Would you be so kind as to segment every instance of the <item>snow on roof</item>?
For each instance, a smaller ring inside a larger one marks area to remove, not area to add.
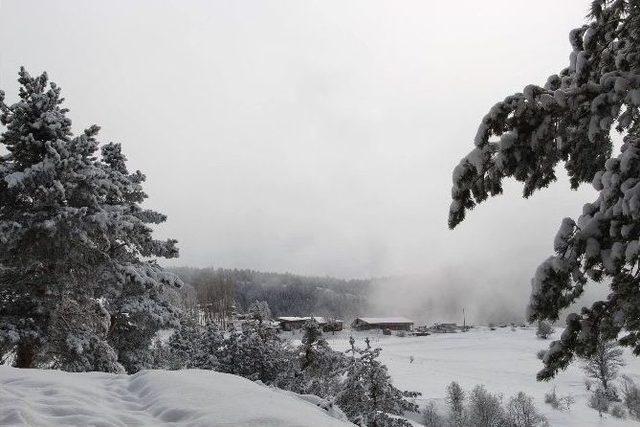
[[[298,321],[303,321],[310,320],[310,317],[304,317],[286,316],[283,316],[276,318],[281,321],[293,322]]]
[[[317,322],[321,324],[326,323],[328,323],[326,319],[323,317],[316,316],[304,317],[286,316],[282,316],[277,318],[278,320],[286,322],[307,321],[313,319]],[[337,319],[336,320],[336,321],[341,322],[341,320]]]
[[[407,318],[403,317],[360,317],[356,319],[368,324],[397,324],[414,323],[413,321]]]

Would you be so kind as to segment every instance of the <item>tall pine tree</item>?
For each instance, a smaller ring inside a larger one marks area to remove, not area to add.
[[[575,355],[589,357],[596,352],[599,338],[617,340],[620,344],[632,347],[635,354],[640,354],[640,243],[640,58],[640,2],[636,0],[593,0],[588,23],[570,32],[569,37],[572,49],[568,66],[556,74],[551,75],[543,86],[532,85],[494,105],[481,122],[474,141],[475,147],[454,169],[449,225],[451,229],[464,220],[466,211],[488,198],[502,193],[502,179],[511,177],[524,183],[524,198],[556,181],[555,166],[563,161],[573,189],[582,183],[591,183],[600,194],[593,203],[587,203],[578,219],[564,218],[554,242],[554,254],[540,265],[533,278],[529,315],[530,320],[557,320],[560,312],[580,297],[589,280],[611,286],[608,298],[567,317],[565,330],[560,339],[552,343],[538,379],[548,379],[571,362]],[[612,129],[624,136],[620,153],[612,158]]]
[[[0,91],[0,122],[6,127],[0,136],[0,146],[5,153],[0,158],[0,350],[3,354],[15,352],[15,365],[19,367],[54,366],[69,370],[134,371],[144,366],[151,339],[158,329],[173,322],[174,310],[165,298],[166,286],[179,286],[179,281],[156,264],[155,257],[173,258],[178,255],[175,240],[160,241],[153,238],[151,225],[166,221],[165,215],[140,207],[146,196],[142,188],[145,177],[140,171],[129,173],[119,143],[100,144],[96,139],[99,129],[95,124],[76,137],[72,132],[59,87],[48,80],[46,73],[34,78],[22,68],[19,73],[19,100],[12,104],[5,103],[5,94]]]

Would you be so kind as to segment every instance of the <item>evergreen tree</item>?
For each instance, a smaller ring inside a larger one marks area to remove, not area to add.
[[[46,73],[33,78],[22,68],[19,73],[19,102],[6,104],[4,93],[0,91],[0,121],[6,128],[0,136],[0,146],[7,151],[0,158],[0,352],[15,352],[15,365],[19,367],[52,366],[73,370],[121,371],[123,366],[132,371],[143,364],[143,356],[148,355],[152,338],[159,328],[173,323],[174,311],[165,299],[165,286],[179,286],[179,281],[156,265],[154,257],[177,257],[176,240],[160,241],[153,239],[150,224],[165,222],[165,215],[140,207],[146,196],[141,187],[146,177],[140,172],[129,173],[119,144],[100,144],[96,139],[99,129],[95,124],[74,137],[58,86],[49,82]]]
[[[292,387],[294,391],[304,394],[313,394],[323,398],[330,398],[336,395],[340,388],[341,378],[347,367],[347,360],[343,353],[333,350],[323,336],[321,328],[314,319],[305,324],[302,342],[298,349],[299,364],[300,368]]]
[[[225,341],[224,348],[221,353],[220,366],[221,371],[242,376],[252,380],[259,380],[266,384],[275,384],[284,378],[289,379],[291,375],[291,371],[295,364],[290,350],[286,342],[277,335],[276,331],[259,323],[249,325],[242,333],[231,333]]]
[[[202,342],[202,328],[197,323],[186,321],[180,323],[180,327],[176,329],[167,342],[167,346],[169,351],[169,367],[172,369],[182,369],[199,368],[198,363],[198,357]]]
[[[267,302],[265,301],[254,301],[249,307],[247,311],[252,319],[257,321],[261,323],[271,320],[272,316],[271,311]]]
[[[619,339],[620,344],[630,346],[640,355],[640,278],[637,273],[640,252],[638,219],[640,214],[640,98],[640,5],[636,0],[593,0],[587,24],[571,31],[569,37],[572,48],[568,67],[549,77],[544,86],[530,85],[493,106],[482,120],[474,141],[475,147],[454,170],[449,225],[452,229],[465,218],[466,211],[487,198],[502,193],[502,179],[511,177],[524,183],[524,198],[555,181],[555,166],[563,161],[573,189],[582,183],[591,183],[599,193],[596,201],[585,205],[579,219],[564,218],[554,242],[555,254],[541,264],[533,277],[529,320],[557,320],[560,312],[568,307],[582,295],[588,279],[611,286],[607,299],[584,308],[581,313],[569,315],[561,339],[552,343],[539,378],[548,379],[571,362],[574,355],[589,356],[595,352],[600,333],[607,339]],[[612,129],[625,136],[619,155],[612,157]]]
[[[369,338],[365,339],[366,349],[356,349],[353,337],[350,338],[352,358],[343,387],[336,400],[338,404],[352,422],[359,423],[372,427],[411,426],[409,422],[400,418],[393,417],[392,415],[400,416],[407,412],[418,412],[418,406],[407,399],[418,397],[420,393],[416,392],[402,391],[393,386],[386,366],[377,360],[380,354],[381,348],[371,349]]]
[[[224,338],[222,333],[216,324],[211,322],[202,329],[199,346],[196,355],[196,365],[198,369],[218,370],[220,365],[219,359],[224,343]]]

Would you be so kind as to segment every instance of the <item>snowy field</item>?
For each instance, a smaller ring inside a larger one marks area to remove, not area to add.
[[[209,371],[190,370],[176,371],[144,371],[134,375],[123,375],[96,373],[67,373],[53,370],[19,369],[0,366],[0,426],[157,426],[161,425],[182,426],[203,426],[292,427],[296,426],[343,427],[353,424],[330,417],[325,411],[310,403],[286,392],[277,391],[237,376]]]
[[[43,370],[21,370],[0,366],[0,426],[26,425],[37,426],[62,425],[93,426],[155,426],[159,425],[190,426],[342,426],[350,424],[331,417],[316,405],[290,393],[272,389],[236,376],[208,371],[189,370],[179,371],[144,371],[132,376],[96,373],[76,374]],[[520,390],[533,396],[540,411],[546,415],[552,426],[630,426],[640,424],[631,420],[619,420],[607,415],[601,420],[596,411],[586,406],[587,392],[584,385],[584,374],[577,363],[559,374],[554,381],[547,383],[536,382],[535,375],[541,363],[534,354],[550,342],[537,339],[533,329],[500,328],[494,331],[483,328],[464,333],[411,337],[384,336],[374,332],[353,334],[361,347],[366,336],[371,336],[372,345],[382,347],[382,360],[388,367],[395,384],[402,389],[419,391],[423,394],[418,403],[434,400],[444,410],[445,387],[452,381],[458,381],[466,390],[483,383],[490,392],[502,394],[507,399]],[[544,402],[544,394],[555,386],[559,396],[570,395],[576,400],[569,411],[556,411]],[[627,364],[621,371],[640,382],[640,360],[626,352]],[[343,350],[349,347],[349,330],[335,335],[325,334],[334,349]],[[297,333],[292,336],[294,343],[301,335]]]
[[[584,383],[585,376],[577,363],[573,365],[551,382],[536,382],[535,375],[542,365],[536,357],[537,351],[547,346],[549,342],[537,339],[533,328],[522,329],[498,328],[494,332],[482,327],[465,333],[449,334],[436,334],[424,337],[407,337],[385,336],[375,333],[354,332],[358,346],[364,346],[363,338],[370,334],[372,346],[382,347],[381,359],[388,367],[395,385],[402,389],[422,392],[420,404],[432,399],[443,406],[446,385],[455,380],[467,391],[478,384],[484,384],[489,392],[504,394],[505,400],[520,390],[534,397],[537,406],[553,426],[628,426],[640,424],[631,420],[619,420],[607,415],[601,421],[597,412],[586,405],[587,394]],[[576,400],[569,411],[556,411],[544,402],[544,394],[555,387],[560,396],[571,394]],[[640,360],[625,350],[627,364],[621,371],[640,381]],[[349,346],[347,330],[340,335],[325,335],[335,350],[346,350]],[[551,337],[556,340],[559,331]],[[410,363],[411,355],[415,360]]]

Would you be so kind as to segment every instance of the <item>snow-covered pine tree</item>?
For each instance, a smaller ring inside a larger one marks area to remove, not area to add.
[[[408,399],[421,395],[417,392],[402,391],[393,386],[386,366],[378,360],[381,348],[372,349],[368,338],[365,339],[366,349],[356,349],[354,340],[351,336],[350,341],[352,354],[357,356],[352,358],[342,390],[337,397],[336,402],[352,422],[359,423],[372,427],[407,427],[412,425],[402,418],[397,418],[392,415],[402,416],[406,412],[417,412],[419,407]]]
[[[261,323],[271,320],[272,314],[269,305],[266,301],[260,301],[256,300],[248,307],[247,311],[250,316],[250,318]]]
[[[541,264],[532,281],[532,293],[529,311],[529,320],[557,320],[561,310],[568,307],[582,294],[588,279],[611,285],[608,298],[569,316],[561,339],[552,343],[539,379],[548,379],[571,362],[575,354],[585,357],[594,354],[600,333],[607,339],[617,339],[621,331],[620,344],[630,346],[640,355],[640,278],[637,273],[640,248],[640,110],[640,2],[633,0],[593,0],[587,24],[570,32],[569,39],[573,49],[568,66],[558,74],[551,75],[544,86],[532,85],[494,105],[482,121],[475,138],[475,147],[454,169],[449,225],[452,229],[465,218],[466,211],[487,198],[502,193],[502,179],[511,177],[524,183],[524,197],[556,180],[555,165],[563,161],[573,189],[582,183],[591,183],[600,194],[595,202],[586,204],[579,219],[564,218],[554,242],[555,254]],[[618,157],[612,157],[612,129],[625,136]]]
[[[197,360],[201,348],[203,331],[201,326],[194,322],[191,322],[186,319],[182,319],[179,326],[169,338],[167,342],[167,347],[169,351],[169,367],[172,369],[180,369],[199,368]]]
[[[332,349],[324,338],[319,324],[315,320],[311,320],[305,324],[302,342],[298,348],[298,352],[300,372],[296,374],[292,390],[302,394],[313,394],[323,398],[330,398],[336,395],[340,388],[342,375],[347,367],[347,359],[343,353]]]
[[[0,122],[6,127],[0,136],[0,145],[6,151],[0,159],[0,351],[15,352],[15,365],[19,367],[54,366],[72,370],[121,371],[123,364],[130,372],[140,367],[156,331],[173,320],[174,311],[164,298],[165,286],[179,286],[179,281],[172,275],[166,273],[153,261],[154,257],[177,257],[176,240],[161,241],[153,239],[150,225],[164,222],[166,216],[139,206],[146,196],[142,189],[145,176],[140,172],[129,173],[119,144],[112,143],[100,145],[96,138],[99,128],[94,125],[75,137],[58,86],[49,82],[46,73],[33,78],[22,68],[19,73],[19,102],[6,104],[4,92],[0,92]]]
[[[275,330],[261,323],[248,323],[246,329],[239,333],[232,332],[226,339],[219,362],[221,371],[242,376],[252,380],[259,380],[266,384],[273,384],[282,379],[290,380],[291,372],[295,365],[293,358],[293,353],[289,348],[287,342],[279,337]]]
[[[216,323],[211,322],[203,327],[200,339],[200,343],[196,353],[196,365],[198,369],[218,370],[220,365],[219,359],[224,343],[224,337]]]

